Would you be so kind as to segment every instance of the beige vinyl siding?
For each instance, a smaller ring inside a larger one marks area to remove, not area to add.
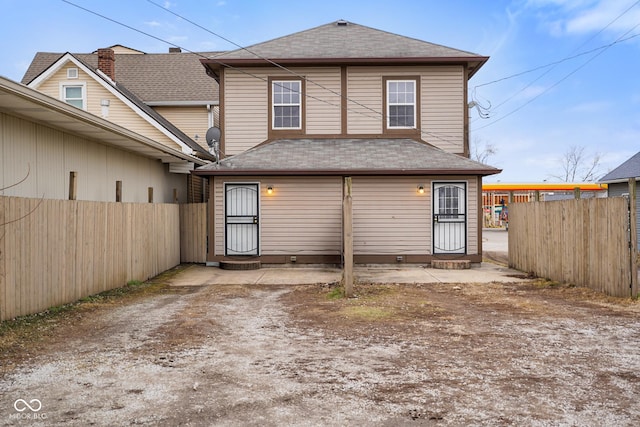
[[[76,68],[75,64],[70,63],[70,65],[64,66],[38,87],[37,90],[50,96],[57,99],[61,99],[60,92],[60,87],[61,83],[68,84],[77,84],[84,83],[86,86],[86,100],[87,102],[86,111],[115,123],[132,131],[138,133],[165,145],[175,149],[181,150],[180,145],[175,142],[162,132],[146,120],[133,111],[128,105],[121,101],[99,83],[94,80],[80,69],[78,71],[78,79],[67,79],[67,68]],[[108,115],[104,117],[101,102],[104,99],[109,100]]]
[[[396,254],[431,254],[431,195],[428,190],[430,182],[423,177],[353,177],[353,234],[355,255]],[[417,189],[419,185],[425,185],[425,194],[418,194]]]
[[[169,174],[167,164],[112,147],[97,142],[0,112],[0,188],[5,188],[0,195],[52,199],[68,199],[69,172],[73,171],[77,172],[77,200],[108,201],[115,201],[115,183],[118,179],[123,182],[122,201],[127,202],[148,202],[147,187],[154,187],[154,202],[173,202],[173,188],[179,189],[179,201],[186,202],[186,175]],[[17,186],[9,187],[26,177],[26,180]]]
[[[305,115],[306,119],[306,133],[310,135],[317,134],[341,134],[341,75],[340,68],[335,68],[305,69],[304,73],[307,78],[306,89],[307,94]]]
[[[270,103],[268,97],[268,77],[273,76],[287,78],[286,71],[275,68],[248,68],[239,70],[231,69],[225,70],[224,93],[224,126],[225,150],[227,155],[234,155],[247,150],[267,139],[270,125],[268,117]],[[341,134],[341,99],[340,95],[341,76],[339,66],[328,68],[316,68],[292,69],[291,79],[296,79],[299,74],[307,77],[305,105],[303,112],[307,134]]]
[[[462,153],[464,145],[464,117],[465,111],[464,74],[461,66],[435,66],[429,67],[422,66],[418,67],[349,67],[347,71],[348,105],[348,134],[381,134],[383,130],[383,77],[420,76],[420,98],[421,116],[418,121],[423,132],[422,139],[449,152]]]
[[[209,127],[209,114],[206,106],[158,106],[153,109],[164,117],[193,140],[196,140],[196,134],[198,137],[197,141],[203,148],[208,149],[205,137],[207,131]]]
[[[235,155],[247,150],[267,139],[268,126],[268,95],[267,78],[265,73],[254,69],[245,70],[247,74],[234,70],[226,69],[224,75],[224,146],[226,155]]]
[[[261,255],[321,255],[341,253],[342,219],[342,177],[269,177],[260,179],[249,177],[236,177],[232,178],[216,177],[215,183],[215,255],[224,255],[225,251],[224,184],[236,182],[260,184],[260,236]],[[275,191],[271,196],[265,192],[270,184]]]
[[[440,66],[436,67],[425,68],[421,73],[421,127],[423,131],[422,139],[446,151],[457,153],[464,153],[464,114],[466,114],[466,105],[464,89],[464,78],[462,66]]]
[[[383,108],[383,96],[382,73],[378,69],[372,70],[370,68],[358,67],[348,67],[347,72],[347,134],[381,134],[383,131],[383,120],[382,116]]]

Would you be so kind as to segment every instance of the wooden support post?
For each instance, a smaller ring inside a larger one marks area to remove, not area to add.
[[[174,203],[178,203],[178,190],[179,189],[175,188],[173,190],[173,199]]]
[[[638,225],[637,220],[637,187],[636,178],[629,178],[628,184],[629,196],[629,214],[630,236],[630,245],[631,279],[631,296],[634,297],[638,296],[639,291],[638,286],[638,250],[637,229]]]
[[[577,200],[581,199],[581,191],[579,187],[575,187],[574,190],[574,198]]]
[[[148,187],[148,201],[149,203],[153,203],[153,187]]]
[[[116,202],[121,202],[122,200],[122,181],[118,180],[117,182],[116,180]]]
[[[353,297],[353,283],[354,279],[353,274],[353,226],[352,203],[352,181],[351,177],[345,177],[344,180],[343,217],[343,249],[344,261],[343,278],[345,294],[345,297]]]
[[[69,200],[77,200],[77,172],[75,171],[70,171],[69,178]]]
[[[541,191],[537,190],[535,192],[535,201],[538,202],[540,201],[540,192]]]

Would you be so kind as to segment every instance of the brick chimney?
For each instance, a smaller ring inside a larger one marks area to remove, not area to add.
[[[108,76],[111,80],[115,81],[115,54],[112,48],[103,48],[98,50],[98,69],[99,69]]]

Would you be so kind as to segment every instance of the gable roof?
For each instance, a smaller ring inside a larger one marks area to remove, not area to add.
[[[283,65],[306,64],[358,64],[377,65],[397,63],[408,64],[466,64],[471,76],[487,61],[488,57],[403,36],[341,20],[258,44],[242,49],[222,53],[211,58],[201,60],[211,71],[226,65],[241,66],[265,65],[265,58]]]
[[[30,88],[7,79],[0,77],[0,110],[21,117],[94,140],[151,158],[160,160],[166,163],[184,163],[188,162],[202,165],[208,162],[167,146],[122,127],[102,118],[75,107]]]
[[[610,183],[627,181],[630,178],[640,178],[640,151],[616,168],[614,169],[599,180],[599,182],[606,183]]]
[[[215,158],[210,153],[158,113],[139,99],[136,95],[120,84],[114,82],[98,69],[94,69],[84,62],[70,53],[66,53],[47,68],[29,83],[29,87],[36,88],[50,76],[62,67],[68,62],[72,62],[119,99],[129,106],[133,111],[180,146],[183,147],[183,151],[198,153],[201,158],[212,160]]]
[[[380,175],[490,175],[500,173],[501,170],[411,139],[286,139],[278,140],[255,147],[243,153],[225,159],[217,163],[211,163],[192,172],[198,175]]]
[[[209,104],[216,105],[219,100],[218,84],[206,75],[199,60],[220,52],[206,52],[202,53],[189,53],[137,54],[115,53],[115,76],[118,83],[124,86],[141,100],[150,105],[204,105]],[[38,52],[21,80],[22,84],[29,84],[62,57],[65,53]],[[74,53],[73,56],[95,71],[98,69],[98,54],[94,53]]]

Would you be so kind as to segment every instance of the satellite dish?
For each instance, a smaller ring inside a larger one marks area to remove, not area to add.
[[[216,142],[220,140],[221,133],[219,128],[215,127],[212,127],[207,130],[205,138],[207,143],[210,148],[214,148]]]

